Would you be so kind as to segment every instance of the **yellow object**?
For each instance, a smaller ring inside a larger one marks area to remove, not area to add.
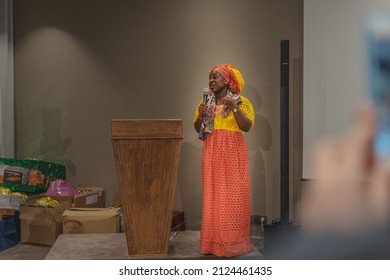
[[[227,68],[233,72],[239,84],[240,90],[240,92],[243,92],[244,88],[244,80],[240,71],[236,68],[231,65],[228,65]]]
[[[6,195],[11,194],[11,190],[6,188],[0,187],[0,195]]]
[[[43,197],[35,201],[35,204],[42,206],[49,207],[55,207],[61,204],[56,200],[50,197]]]

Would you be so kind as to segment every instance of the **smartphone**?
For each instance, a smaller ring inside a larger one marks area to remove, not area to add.
[[[369,97],[375,108],[377,116],[377,130],[374,141],[374,150],[378,157],[385,161],[385,163],[390,169],[390,11],[378,11],[368,15],[364,24],[364,38],[366,42],[367,74],[367,89]]]

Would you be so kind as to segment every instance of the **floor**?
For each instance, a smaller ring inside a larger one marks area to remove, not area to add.
[[[52,247],[28,244],[20,244],[0,252],[0,260],[75,260],[88,259],[92,260],[105,259],[136,259],[127,255],[126,244],[126,238],[124,233],[117,233],[115,234],[64,234],[60,235]],[[201,255],[199,252],[199,241],[200,231],[195,231],[187,230],[177,232],[177,234],[172,234],[170,242],[168,255],[164,256],[154,257],[160,259],[220,259],[212,255]],[[231,259],[264,259],[262,252],[263,246],[263,239],[259,238],[253,238],[253,247],[252,251],[244,255],[234,257]],[[152,257],[144,257],[147,259]]]

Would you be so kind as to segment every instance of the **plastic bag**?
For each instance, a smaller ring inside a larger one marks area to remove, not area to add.
[[[45,194],[45,195],[50,196],[68,196],[73,198],[75,196],[76,192],[75,188],[73,187],[64,180],[60,180],[62,179],[58,180],[55,180],[51,182],[48,189]]]

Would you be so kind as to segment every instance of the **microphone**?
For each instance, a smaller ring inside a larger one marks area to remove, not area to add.
[[[203,103],[206,104],[207,104],[209,91],[208,88],[204,88],[203,91]]]

